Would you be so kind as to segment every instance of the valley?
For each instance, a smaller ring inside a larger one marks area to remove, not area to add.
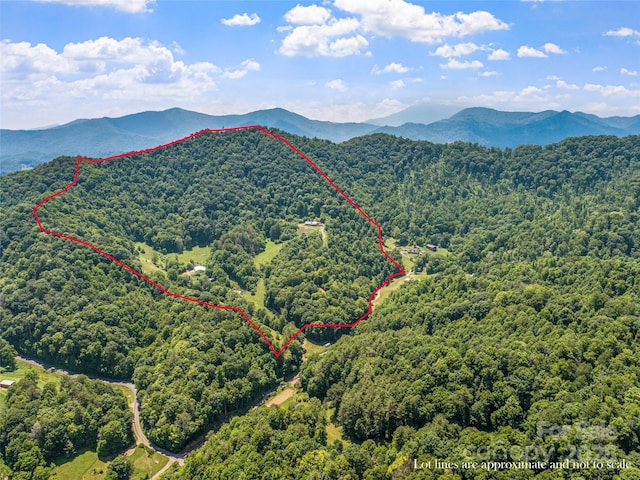
[[[32,205],[67,185],[75,158],[60,158],[30,170],[0,177],[0,294],[0,360],[13,348],[21,355],[65,370],[110,378],[136,386],[142,431],[157,448],[176,453],[202,439],[181,465],[163,471],[164,480],[269,475],[274,478],[309,478],[316,471],[353,478],[418,478],[421,474],[446,475],[446,470],[412,471],[412,459],[461,465],[465,454],[480,462],[500,446],[554,449],[559,463],[576,447],[585,452],[608,452],[611,468],[581,472],[592,478],[633,479],[639,464],[639,351],[640,142],[637,136],[576,137],[544,147],[529,145],[504,150],[466,143],[442,145],[379,134],[338,143],[280,133],[313,159],[382,229],[385,250],[408,272],[381,290],[372,314],[351,330],[308,327],[276,358],[258,333],[235,313],[176,300],[83,245],[42,233],[33,222]],[[194,139],[170,151],[149,153],[108,165],[86,165],[76,186],[41,209],[43,226],[96,244],[168,290],[218,305],[237,305],[270,330],[273,342],[283,342],[310,318],[321,322],[347,321],[367,309],[367,297],[394,271],[377,244],[375,230],[307,175],[291,155],[258,136],[235,134]],[[85,391],[60,419],[80,426],[99,386],[50,375],[21,385],[0,415],[0,447],[5,471],[23,472],[18,455],[31,458],[44,473],[55,458],[44,434],[24,443],[56,397],[65,406],[71,391]],[[113,401],[103,410],[104,424],[66,443],[70,460],[91,469],[106,469],[86,452],[117,429],[108,411],[130,412],[125,390],[103,391]],[[160,469],[161,458],[139,451],[134,461],[138,472]],[[531,478],[560,478],[562,471],[524,471]],[[24,366],[1,375],[24,380]],[[252,409],[264,399],[274,405]],[[548,424],[555,434],[537,428]],[[288,382],[297,377],[295,392]]]

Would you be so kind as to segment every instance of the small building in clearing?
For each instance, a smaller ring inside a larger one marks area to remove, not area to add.
[[[201,265],[197,265],[193,267],[193,272],[204,272],[206,271],[206,267]]]
[[[303,223],[307,226],[311,226],[322,227],[325,225],[322,222],[318,221],[306,221]]]
[[[4,389],[8,389],[9,387],[15,383],[15,381],[11,380],[3,380],[1,381],[0,382],[0,388]]]
[[[428,244],[427,243],[426,248],[432,251],[437,251],[437,246],[433,244]]]

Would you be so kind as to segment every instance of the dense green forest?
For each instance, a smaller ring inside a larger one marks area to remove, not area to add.
[[[44,480],[57,479],[49,465],[59,457],[72,455],[86,448],[97,449],[98,454],[105,457],[120,452],[132,442],[132,414],[129,409],[125,395],[114,387],[80,376],[76,378],[62,377],[60,385],[52,382],[40,386],[37,373],[32,371],[10,388],[6,398],[6,407],[0,416],[0,452],[5,463],[13,472],[12,478],[18,480]]]
[[[20,352],[78,370],[134,380],[140,392],[142,417],[150,440],[176,451],[220,420],[252,405],[266,391],[300,368],[301,393],[289,407],[254,410],[225,424],[171,477],[182,478],[490,478],[640,478],[640,137],[581,137],[544,147],[528,146],[502,150],[463,143],[440,145],[380,135],[359,138],[340,144],[286,135],[378,222],[398,246],[437,244],[450,254],[413,256],[414,275],[377,306],[371,317],[350,332],[316,329],[307,334],[322,341],[337,340],[322,356],[310,355],[303,364],[300,337],[277,359],[254,330],[237,315],[173,300],[85,247],[40,233],[30,211],[37,200],[69,183],[74,161],[68,158],[0,178],[0,202],[7,213],[0,220],[0,334]],[[352,321],[366,311],[366,297],[396,268],[380,254],[374,229],[292,152],[256,132],[205,135],[165,150],[97,165],[83,165],[78,185],[40,210],[44,225],[96,243],[173,291],[212,302],[242,307],[263,326],[276,345],[309,321]],[[581,469],[522,469],[497,472],[461,468],[463,462],[524,460],[609,460],[610,467]],[[211,248],[206,275],[182,275],[191,265],[178,257],[194,247]],[[321,231],[303,231],[298,225],[315,218],[326,224]],[[438,460],[449,464],[449,468],[414,468]],[[343,437],[329,441],[326,433],[340,426]],[[152,268],[145,266],[145,253],[153,252]],[[272,249],[269,261],[257,261]]]

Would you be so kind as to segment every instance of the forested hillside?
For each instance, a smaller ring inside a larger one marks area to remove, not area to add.
[[[53,460],[63,456],[71,455],[87,448],[97,449],[98,455],[107,456],[121,452],[133,440],[131,428],[132,418],[125,395],[116,388],[83,376],[77,378],[63,377],[59,386],[54,382],[39,385],[38,373],[32,371],[10,388],[6,398],[6,408],[0,409],[0,452],[5,463],[13,470],[14,478],[28,480],[58,479],[49,466]]]
[[[74,160],[66,158],[0,179],[0,201],[7,213],[0,220],[1,335],[21,352],[73,368],[133,379],[141,392],[143,418],[151,440],[176,450],[226,414],[250,405],[261,393],[301,365],[301,394],[288,408],[258,409],[225,425],[170,478],[438,478],[446,473],[452,478],[639,478],[640,458],[640,137],[581,137],[544,147],[526,146],[503,150],[462,143],[439,145],[376,134],[339,144],[287,135],[384,228],[385,239],[400,247],[436,245],[443,255],[393,255],[415,271],[412,278],[378,304],[372,316],[319,355],[310,355],[302,365],[302,345],[296,340],[280,359],[274,358],[256,332],[236,315],[173,300],[86,248],[40,233],[30,214],[35,201],[69,183]],[[308,165],[256,134],[225,134],[192,140],[169,151],[84,167],[78,186],[46,205],[41,216],[45,225],[94,242],[173,290],[210,301],[243,306],[279,341],[304,322],[353,319],[366,309],[366,296],[395,269],[378,251],[373,229],[333,192],[304,170]],[[610,468],[485,471],[452,467],[465,461],[558,460],[611,460]],[[209,250],[206,275],[181,276],[194,262],[186,259],[198,248]],[[417,462],[449,461],[450,468],[413,469]],[[300,229],[301,222],[318,219],[326,225],[321,230]],[[309,334],[334,341],[320,329]],[[636,467],[622,468],[623,458]]]

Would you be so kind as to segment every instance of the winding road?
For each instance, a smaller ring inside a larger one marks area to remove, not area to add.
[[[82,374],[89,378],[125,388],[132,392],[133,396],[133,400],[128,404],[133,414],[133,429],[136,445],[143,445],[163,455],[169,459],[166,465],[150,479],[152,480],[157,479],[175,463],[182,465],[186,457],[194,448],[190,447],[177,454],[152,444],[146,436],[143,430],[140,417],[138,396],[136,387],[133,383],[87,374]],[[42,362],[20,356],[15,358],[31,365],[42,368],[46,370],[52,370],[53,372],[74,377],[80,375],[80,373],[67,370]]]

